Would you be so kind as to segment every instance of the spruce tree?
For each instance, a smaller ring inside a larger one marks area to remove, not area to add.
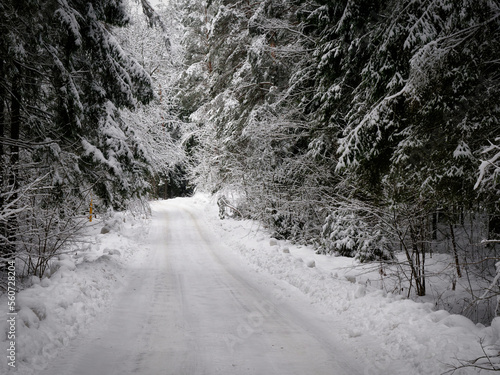
[[[94,198],[104,206],[123,207],[128,198],[145,193],[148,186],[143,177],[149,168],[140,150],[140,141],[132,136],[134,131],[121,120],[118,109],[123,107],[134,108],[138,101],[147,102],[153,98],[150,78],[140,65],[123,50],[112,34],[113,26],[124,26],[129,21],[124,1],[98,0],[90,2],[29,0],[31,1],[5,1],[0,4],[3,31],[0,37],[0,58],[2,71],[0,86],[6,95],[2,95],[2,178],[0,216],[3,225],[2,250],[34,246],[35,237],[41,236],[40,223],[44,214],[51,213],[53,229],[56,233],[65,221],[83,211],[93,191]],[[17,214],[4,219],[13,209]]]

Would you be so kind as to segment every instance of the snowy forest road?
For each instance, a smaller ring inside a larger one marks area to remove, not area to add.
[[[87,335],[76,340],[43,374],[87,375],[140,374],[150,375],[243,374],[264,375],[277,374],[346,375],[367,374],[363,359],[355,358],[331,329],[324,326],[321,315],[310,311],[312,306],[302,304],[297,298],[283,297],[288,292],[277,286],[269,277],[256,273],[229,251],[204,224],[202,213],[180,200],[155,203],[150,235],[152,248],[145,261],[132,267],[127,284],[116,296],[116,301],[103,318]]]

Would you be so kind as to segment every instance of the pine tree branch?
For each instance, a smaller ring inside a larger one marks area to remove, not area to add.
[[[6,137],[0,136],[0,144],[10,146],[16,146],[21,148],[30,149],[34,149],[37,147],[46,146],[52,144],[56,144],[57,142],[56,141],[38,142],[23,141],[18,139],[14,139]]]

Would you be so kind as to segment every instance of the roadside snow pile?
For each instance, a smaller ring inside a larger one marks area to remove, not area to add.
[[[235,250],[258,272],[265,272],[296,287],[328,314],[332,314],[339,320],[343,338],[354,342],[360,350],[370,350],[368,345],[363,349],[363,344],[369,342],[383,349],[387,354],[374,364],[370,374],[440,374],[450,370],[450,366],[460,366],[459,360],[471,360],[484,356],[480,343],[481,339],[489,352],[498,355],[500,347],[500,318],[495,319],[491,327],[486,327],[460,315],[454,315],[442,310],[435,311],[434,304],[415,302],[398,295],[386,292],[380,288],[380,283],[371,285],[366,269],[353,267],[359,263],[351,258],[316,255],[313,249],[292,244],[286,241],[272,239],[258,223],[246,220],[218,220],[217,207],[207,198],[201,195],[192,200],[199,207],[204,207],[206,220],[229,248]],[[454,374],[477,374],[471,367],[457,370]],[[368,357],[373,357],[373,353],[366,353]],[[377,269],[369,277],[377,274]]]
[[[86,331],[88,325],[108,304],[111,297],[124,275],[124,263],[134,255],[131,245],[141,240],[147,234],[145,228],[146,220],[136,220],[130,215],[116,212],[111,219],[103,224],[98,219],[88,226],[85,241],[68,249],[53,260],[47,272],[41,280],[34,275],[28,282],[28,287],[16,294],[16,366],[18,374],[35,374],[40,372],[51,358],[72,339]],[[0,298],[0,315],[0,351],[5,354],[11,341],[7,339],[7,296],[3,294]],[[1,355],[0,368],[14,370],[7,363],[7,355]],[[22,265],[17,264],[19,274]],[[110,229],[102,232],[101,227]]]

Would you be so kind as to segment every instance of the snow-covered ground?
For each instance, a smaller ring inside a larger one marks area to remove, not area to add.
[[[68,248],[52,262],[50,269],[41,281],[36,277],[23,282],[25,289],[17,293],[15,301],[18,312],[16,318],[16,348],[15,369],[7,364],[12,361],[5,354],[0,357],[0,373],[38,374],[60,351],[76,338],[87,333],[96,317],[105,312],[117,290],[122,286],[128,276],[128,267],[132,264],[140,262],[149,225],[148,220],[127,214],[118,213],[107,220],[96,219],[89,224],[82,242]],[[0,332],[7,332],[10,327],[7,322],[12,316],[7,316],[7,295],[0,295]],[[5,333],[0,337],[0,347],[2,354],[8,353],[10,342]],[[17,266],[19,275],[23,265],[18,261]],[[110,231],[105,234],[100,233],[104,226]]]
[[[7,355],[2,355],[0,361],[1,373],[36,374],[119,374],[128,373],[151,374],[365,374],[440,374],[450,369],[448,365],[458,365],[457,359],[471,359],[483,356],[479,340],[492,353],[499,353],[500,321],[495,320],[491,327],[476,325],[466,318],[438,310],[430,303],[417,303],[381,289],[384,274],[356,267],[353,259],[316,255],[312,249],[273,239],[254,221],[219,220],[215,202],[199,194],[193,198],[153,202],[153,216],[150,221],[119,213],[108,221],[109,233],[101,234],[102,221],[88,228],[91,241],[60,256],[51,268],[50,275],[41,280],[33,279],[31,286],[17,294],[16,371],[7,365]],[[0,322],[3,332],[7,332],[7,297],[3,295],[0,299]],[[0,337],[0,352],[8,353],[7,334]],[[455,374],[473,374],[473,369],[460,369]]]
[[[494,320],[491,327],[473,323],[470,319],[436,309],[433,303],[418,303],[387,291],[394,286],[394,281],[384,280],[384,273],[390,272],[377,265],[362,266],[352,258],[318,255],[312,248],[270,238],[269,233],[258,223],[247,220],[212,220],[210,225],[229,247],[240,254],[257,272],[268,274],[295,287],[308,297],[314,308],[328,315],[335,316],[342,324],[342,329],[337,332],[345,342],[355,346],[360,345],[358,352],[362,350],[373,366],[367,373],[374,374],[441,374],[469,360],[484,356],[480,342],[490,355],[497,355],[499,351],[500,320]],[[443,256],[437,253],[429,263],[429,269],[439,268],[444,261]],[[217,213],[214,204],[204,204],[207,217],[214,218]],[[377,355],[371,346],[362,349],[362,343],[372,342],[383,351]],[[477,373],[472,368],[456,370],[455,374]],[[201,206],[206,198],[199,196],[197,200]],[[443,285],[435,283],[437,289],[447,289]]]

